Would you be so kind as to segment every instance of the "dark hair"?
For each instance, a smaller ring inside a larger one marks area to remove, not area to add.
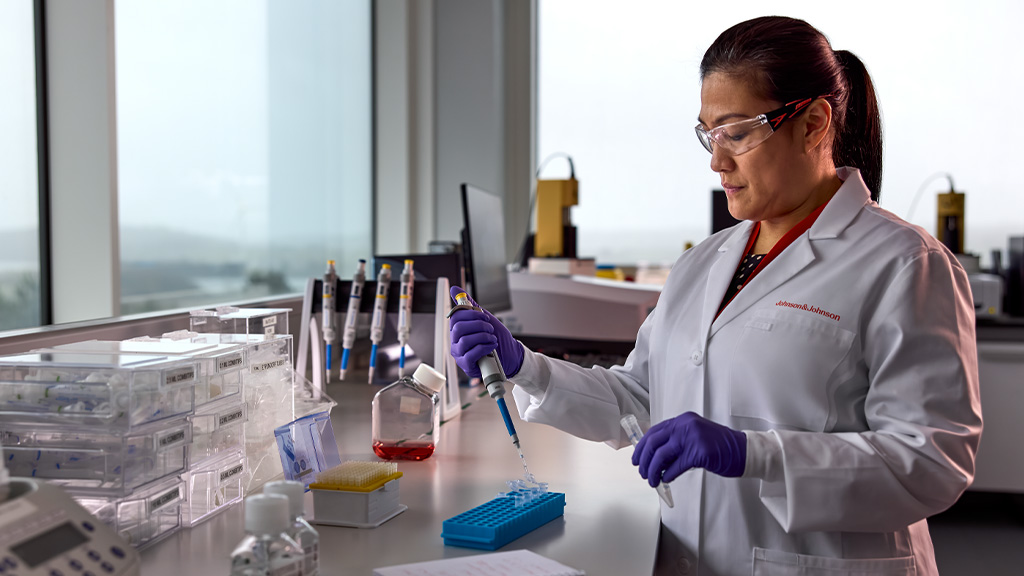
[[[879,197],[882,173],[882,134],[880,114],[872,81],[863,63],[853,54],[845,50],[833,51],[827,37],[803,20],[784,17],[770,16],[745,21],[724,31],[707,50],[700,64],[700,80],[715,71],[749,78],[763,97],[783,103],[805,98],[832,94],[827,99],[832,107],[835,132],[832,154],[836,166],[858,167],[874,201]]]

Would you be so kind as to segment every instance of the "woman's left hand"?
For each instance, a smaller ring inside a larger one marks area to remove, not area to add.
[[[636,446],[632,458],[633,465],[638,465],[641,476],[653,487],[660,482],[670,482],[691,468],[702,468],[725,477],[740,477],[745,470],[747,442],[745,434],[711,421],[692,412],[687,412],[672,419],[661,422],[651,427]]]

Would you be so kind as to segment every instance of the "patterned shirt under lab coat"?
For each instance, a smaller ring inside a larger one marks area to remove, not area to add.
[[[873,203],[858,170],[844,167],[837,172],[844,183],[810,228],[760,272],[715,319],[720,303],[742,257],[753,224],[747,221],[710,237],[677,260],[656,307],[638,332],[636,346],[623,367],[586,369],[526,351],[523,366],[513,380],[515,401],[525,421],[546,423],[580,437],[622,446],[629,444],[618,425],[621,414],[632,413],[656,423],[690,411],[746,433],[749,442],[745,477],[727,479],[697,468],[671,482],[676,507],[661,506],[662,527],[654,573],[709,576],[938,575],[925,518],[949,507],[970,484],[982,428],[973,307],[967,276],[952,254],[921,228],[906,223]]]

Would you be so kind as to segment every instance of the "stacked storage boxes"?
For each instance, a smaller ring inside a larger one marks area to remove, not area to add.
[[[12,475],[46,479],[64,487],[91,512],[115,528],[126,540],[139,547],[155,542],[181,528],[181,506],[186,496],[185,484],[179,476],[189,470],[189,449],[194,428],[189,418],[195,411],[195,390],[202,380],[201,364],[194,359],[138,354],[89,354],[57,351],[0,357],[0,442],[5,448],[5,464]]]

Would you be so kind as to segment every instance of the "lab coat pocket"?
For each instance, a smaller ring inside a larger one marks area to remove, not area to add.
[[[796,554],[759,548],[753,548],[753,576],[917,576],[916,561],[913,556],[875,559],[844,559]]]
[[[734,349],[730,372],[730,413],[734,416],[755,418],[792,428],[818,432],[825,431],[830,409],[830,378],[850,351],[855,333],[840,327],[834,320],[818,318],[810,314],[785,310],[761,309],[746,323]]]

